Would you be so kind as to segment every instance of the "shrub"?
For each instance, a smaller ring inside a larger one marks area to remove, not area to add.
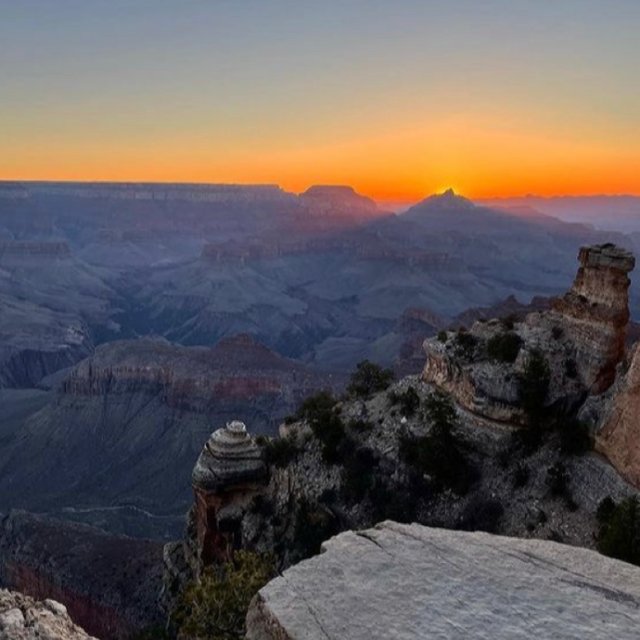
[[[393,405],[399,404],[402,415],[409,417],[413,416],[419,407],[420,405],[420,397],[412,385],[407,390],[402,393],[392,392],[389,395],[389,399]]]
[[[329,392],[323,391],[305,400],[299,409],[299,417],[307,420],[314,435],[321,442],[323,460],[328,464],[335,464],[338,460],[338,449],[345,436],[345,427],[335,408],[336,400]]]
[[[325,390],[306,398],[298,410],[297,414],[297,418],[307,420],[312,427],[314,423],[323,421],[328,413],[332,412],[337,402],[331,393]]]
[[[563,328],[560,326],[554,326],[551,331],[552,337],[557,340],[561,338],[563,336],[564,332]]]
[[[454,427],[457,420],[457,416],[453,405],[449,396],[442,392],[436,391],[428,396],[425,402],[425,418],[436,427],[446,428],[450,429]]]
[[[367,447],[356,448],[350,455],[345,456],[342,472],[342,488],[343,494],[347,501],[355,502],[362,500],[372,487],[374,480],[373,470],[377,465],[378,461],[372,450]]]
[[[348,424],[349,429],[359,433],[367,433],[374,429],[374,425],[371,421],[362,419],[352,419]]]
[[[500,319],[500,321],[505,330],[512,331],[518,318],[516,314],[512,313]]]
[[[610,496],[606,496],[599,504],[596,513],[596,517],[599,523],[604,524],[608,522],[611,518],[616,508],[616,504],[614,500]]]
[[[515,332],[505,332],[494,336],[487,342],[487,352],[490,358],[502,362],[511,363],[515,361],[519,353],[522,342],[521,338]]]
[[[528,466],[522,462],[519,462],[514,471],[513,478],[513,483],[514,487],[519,488],[526,486],[529,480],[530,472]]]
[[[221,566],[206,568],[198,583],[192,583],[185,591],[172,617],[173,621],[177,627],[179,636],[206,638],[210,640],[235,640],[245,637],[245,619],[249,604],[254,595],[270,580],[274,573],[273,561],[268,557],[242,550],[236,552],[230,561]]]
[[[303,498],[299,503],[295,521],[293,550],[298,559],[303,559],[319,553],[321,544],[339,531],[336,520],[332,513],[324,506],[310,503]]]
[[[470,359],[473,357],[477,343],[477,338],[465,330],[461,329],[456,333],[455,342],[455,354],[459,357]]]
[[[296,441],[293,437],[285,437],[281,438],[275,438],[271,440],[267,440],[265,446],[265,462],[278,468],[284,468],[295,459],[299,452],[299,448]]]
[[[374,393],[385,390],[393,381],[394,375],[392,370],[383,368],[365,359],[357,365],[355,372],[351,376],[347,391],[351,396],[367,398]]]
[[[558,462],[547,469],[546,483],[552,496],[558,497],[563,496],[567,496],[569,491],[569,476],[563,463]]]
[[[447,331],[443,330],[440,330],[437,335],[437,338],[439,342],[446,343],[448,339],[448,335]]]
[[[565,373],[568,378],[573,379],[577,378],[578,372],[577,365],[575,360],[569,357],[565,362]]]
[[[462,450],[461,443],[452,431],[456,420],[455,411],[448,397],[436,391],[427,400],[425,413],[432,426],[430,434],[420,437],[403,437],[400,441],[400,457],[409,466],[419,473],[428,475],[438,488],[448,488],[461,495],[466,493],[478,475],[477,469],[468,461]]]
[[[269,499],[263,495],[257,495],[253,500],[251,506],[251,511],[255,514],[259,515],[265,518],[268,518],[274,515],[275,511],[275,507],[273,502]]]
[[[559,427],[560,437],[560,451],[565,454],[578,455],[583,454],[592,449],[593,445],[592,439],[587,425],[576,418],[571,418]]]
[[[483,531],[491,533],[496,533],[499,528],[500,521],[504,512],[504,508],[498,500],[479,495],[473,498],[465,507],[462,514],[459,528],[468,531]]]
[[[545,402],[547,397],[550,380],[550,372],[548,364],[543,354],[538,350],[534,350],[530,354],[525,365],[524,370],[518,381],[519,400],[526,415],[530,427],[539,427],[545,412]]]
[[[637,496],[632,496],[624,500],[609,513],[601,514],[603,520],[600,527],[597,544],[598,550],[605,555],[629,562],[637,565],[640,564],[640,510]]]

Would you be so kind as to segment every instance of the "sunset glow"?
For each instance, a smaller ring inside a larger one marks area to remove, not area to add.
[[[98,180],[275,183],[296,193],[315,183],[345,183],[380,200],[413,200],[450,185],[471,197],[608,193],[640,194],[640,85],[637,81],[639,3],[631,2],[568,1],[559,3],[491,2],[356,2],[328,4],[278,2],[268,3],[146,2],[87,3],[69,0],[53,3],[42,1],[24,3],[0,2],[0,142],[0,179]]]

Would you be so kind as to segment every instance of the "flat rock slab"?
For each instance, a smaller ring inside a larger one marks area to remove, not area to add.
[[[253,600],[247,619],[249,640],[329,640],[477,639],[481,640],[548,639],[636,639],[640,637],[640,568],[583,549],[546,541],[503,537],[477,532],[472,533],[385,522],[367,531],[342,533],[323,544],[323,553],[291,568],[265,586]]]

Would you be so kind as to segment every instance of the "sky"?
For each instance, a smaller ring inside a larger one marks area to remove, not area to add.
[[[410,200],[450,187],[471,197],[612,193],[640,194],[640,0],[19,0],[0,0],[0,179],[98,180],[275,183],[296,193],[315,183],[348,184],[380,200]]]

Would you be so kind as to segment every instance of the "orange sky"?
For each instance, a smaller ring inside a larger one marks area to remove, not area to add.
[[[413,201],[450,186],[469,197],[614,193],[640,194],[640,85],[638,79],[640,3],[635,0],[565,0],[561,3],[432,1],[294,3],[285,1],[229,3],[180,2],[90,3],[68,0],[4,3],[0,2],[0,179],[276,183],[295,193],[317,183],[349,184],[378,200]]]

